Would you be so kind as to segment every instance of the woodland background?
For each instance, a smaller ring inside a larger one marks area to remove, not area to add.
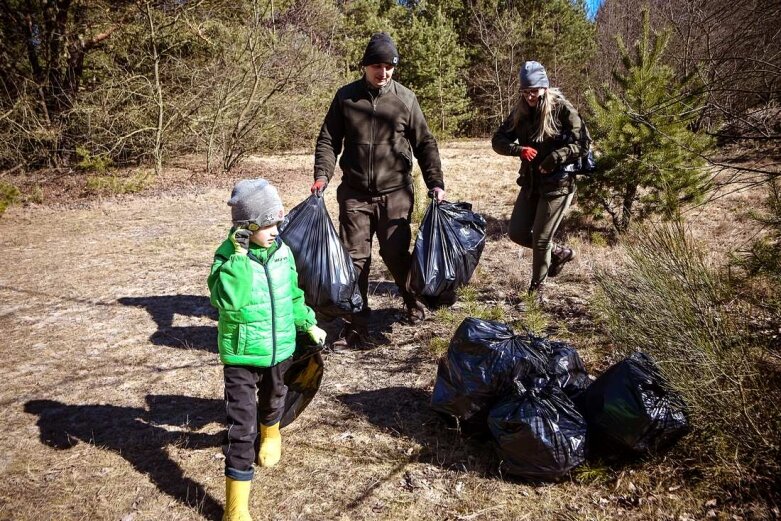
[[[4,0],[0,3],[0,168],[79,165],[86,167],[148,163],[160,168],[170,157],[193,152],[203,153],[208,171],[230,170],[248,154],[311,145],[336,87],[359,76],[359,61],[370,33],[387,30],[396,41],[402,58],[395,77],[415,91],[432,128],[439,138],[489,136],[510,110],[518,93],[517,72],[522,61],[533,59],[545,64],[554,85],[560,87],[573,103],[587,113],[586,95],[591,91],[601,98],[619,90],[613,75],[622,66],[621,49],[642,37],[643,25],[638,4],[627,0],[606,0],[590,21],[584,2],[565,0],[380,0],[261,0],[229,2],[213,0],[128,1]],[[717,138],[720,144],[736,142],[746,145],[777,139],[779,71],[778,2],[759,0],[736,5],[726,0],[653,0],[647,3],[651,30],[669,31],[669,42],[656,59],[673,69],[677,81],[687,81],[684,95],[697,95],[691,127]]]

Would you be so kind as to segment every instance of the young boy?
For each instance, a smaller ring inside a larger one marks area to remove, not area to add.
[[[277,225],[285,214],[277,190],[264,179],[240,180],[235,186],[228,204],[231,208],[233,225],[228,237],[217,250],[208,280],[212,304],[219,310],[218,343],[220,358],[224,365],[224,381],[228,431],[225,445],[226,503],[223,521],[251,521],[248,504],[254,461],[265,467],[275,466],[281,455],[281,438],[279,428],[287,389],[283,379],[295,348],[297,331],[307,332],[315,342],[324,343],[326,333],[317,327],[313,311],[304,303],[304,293],[299,289],[295,263],[291,252],[278,236]],[[256,453],[258,426],[260,431],[259,448]]]

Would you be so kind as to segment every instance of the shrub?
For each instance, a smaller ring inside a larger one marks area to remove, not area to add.
[[[726,281],[707,265],[705,258],[678,222],[639,230],[627,242],[629,261],[617,274],[598,270],[596,277],[598,288],[596,306],[609,336],[622,355],[639,349],[655,357],[672,386],[681,392],[689,406],[694,433],[686,447],[708,472],[716,475],[726,487],[751,479],[755,485],[764,485],[766,490],[773,490],[772,481],[781,469],[781,413],[776,405],[781,397],[778,364],[748,330],[746,304],[735,300],[733,290]]]
[[[154,177],[148,172],[138,172],[129,177],[122,177],[115,174],[109,175],[92,175],[86,178],[86,187],[89,192],[101,195],[110,195],[127,194],[139,192],[148,186],[152,181]]]
[[[78,145],[75,150],[79,161],[76,166],[81,170],[97,172],[98,173],[104,173],[113,163],[112,159],[106,154],[98,154],[94,155],[87,149]]]
[[[743,270],[743,274],[738,274],[739,283],[747,282],[746,286],[750,288],[746,295],[753,303],[769,312],[775,325],[781,324],[781,276],[781,182],[777,179],[772,179],[768,184],[768,195],[765,206],[767,210],[764,214],[757,213],[753,217],[768,230],[767,234],[755,240],[750,246],[747,251],[741,252],[735,257],[734,264]]]
[[[0,215],[1,217],[7,208],[7,207],[16,202],[20,195],[20,193],[17,187],[11,184],[4,182],[0,181]]]

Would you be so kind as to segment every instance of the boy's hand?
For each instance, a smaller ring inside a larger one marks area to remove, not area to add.
[[[232,243],[237,254],[246,255],[248,252],[249,244],[249,240],[252,233],[250,230],[242,228],[238,228],[230,234],[230,239]]]
[[[315,342],[319,345],[324,345],[326,340],[326,335],[327,337],[326,331],[320,328],[316,325],[311,325],[307,332],[314,342]]]

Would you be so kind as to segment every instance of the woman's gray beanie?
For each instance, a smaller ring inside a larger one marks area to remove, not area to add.
[[[527,61],[522,66],[519,73],[521,86],[521,89],[542,88],[549,88],[549,81],[544,67],[538,61]]]
[[[250,223],[255,223],[261,227],[271,225],[283,220],[284,216],[284,207],[276,189],[266,179],[247,179],[237,182],[233,189],[230,199],[227,204],[231,207],[232,222],[236,225],[246,225]]]

